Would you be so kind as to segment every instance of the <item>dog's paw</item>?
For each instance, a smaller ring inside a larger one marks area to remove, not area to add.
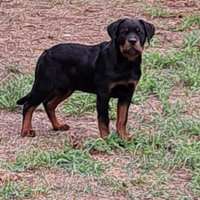
[[[63,130],[61,131],[66,131],[70,129],[70,126],[66,124],[59,124],[58,126],[54,127],[53,126],[54,131]]]
[[[109,130],[105,131],[100,131],[100,136],[102,139],[106,139],[109,134]]]
[[[31,129],[32,130],[28,130],[24,131],[22,129],[21,136],[22,137],[35,137],[36,136],[35,131]]]
[[[120,136],[122,136],[124,140],[131,141],[132,137],[132,136],[125,134],[127,135],[124,134],[122,135]]]
[[[132,136],[129,135],[125,132],[121,131],[121,133],[118,129],[117,134],[121,136],[124,140],[131,141],[132,137]]]

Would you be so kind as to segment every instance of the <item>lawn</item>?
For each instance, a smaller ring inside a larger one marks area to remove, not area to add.
[[[46,1],[21,0],[17,1],[2,1],[0,9],[0,45],[3,49],[0,61],[0,199],[78,199],[133,200],[156,199],[180,199],[187,200],[200,199],[200,14],[200,4],[196,1],[183,0],[177,1],[124,0],[120,1],[58,0]],[[75,42],[87,44],[95,44],[109,39],[106,32],[106,26],[113,21],[125,17],[135,17],[144,19],[154,24],[156,28],[156,33],[150,45],[146,44],[143,55],[142,74],[137,91],[133,97],[129,112],[128,132],[132,137],[132,141],[126,142],[115,133],[116,113],[116,98],[109,101],[111,133],[105,141],[99,138],[96,114],[96,96],[86,93],[76,92],[58,107],[57,113],[61,121],[66,121],[72,128],[68,131],[63,131],[54,132],[42,106],[39,106],[34,115],[33,124],[37,134],[35,138],[20,138],[22,108],[16,105],[16,101],[30,91],[34,80],[34,68],[38,57],[44,49],[62,42]]]

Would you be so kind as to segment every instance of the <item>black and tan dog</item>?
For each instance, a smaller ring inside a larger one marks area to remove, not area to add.
[[[111,41],[89,46],[78,44],[59,44],[43,52],[37,63],[35,74],[35,81],[32,90],[28,95],[17,101],[17,104],[21,105],[24,104],[23,111],[23,122],[21,136],[34,137],[35,133],[32,127],[32,115],[37,106],[43,102],[47,114],[53,126],[53,130],[69,130],[69,126],[58,121],[55,112],[57,105],[70,96],[76,90],[92,93],[97,95],[97,101],[98,123],[101,138],[105,138],[109,133],[109,125],[108,104],[110,97],[118,98],[117,111],[117,133],[127,140],[132,138],[127,134],[126,129],[128,110],[132,97],[134,91],[141,75],[140,65],[142,60],[141,56],[146,38],[149,43],[154,34],[155,30],[153,25],[148,23],[143,20],[131,19],[126,18],[114,22],[107,27],[108,34],[111,38]]]

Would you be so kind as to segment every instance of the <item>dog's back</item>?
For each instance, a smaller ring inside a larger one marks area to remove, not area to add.
[[[127,135],[126,130],[126,125],[129,107],[131,99],[141,75],[140,65],[142,60],[141,56],[144,46],[145,40],[150,41],[154,34],[155,30],[154,26],[142,20],[130,19],[125,18],[114,22],[107,27],[108,33],[112,41],[90,46],[79,44],[60,44],[44,51],[38,60],[36,68],[34,85],[30,93],[25,97],[18,101],[19,104],[24,104],[23,111],[23,123],[21,135],[22,137],[26,136],[35,137],[35,132],[32,127],[31,121],[33,112],[40,103],[43,103],[48,116],[53,126],[53,130],[69,130],[69,126],[59,122],[55,114],[55,110],[58,105],[72,94],[76,90],[80,90],[86,92],[97,94],[97,101],[98,123],[101,137],[104,138],[109,134],[109,125],[108,104],[110,97],[118,98],[117,111],[117,133],[121,135],[125,139],[130,140],[131,136]]]

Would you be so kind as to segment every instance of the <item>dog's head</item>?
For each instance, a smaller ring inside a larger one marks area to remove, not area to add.
[[[140,20],[127,18],[125,19],[121,19],[117,21],[110,24],[107,28],[108,33],[112,40],[115,40],[118,46],[120,51],[128,60],[133,61],[141,54],[144,48],[144,44],[147,38],[149,45],[150,41],[153,36],[155,32],[155,29],[153,25],[143,20],[139,19]]]

